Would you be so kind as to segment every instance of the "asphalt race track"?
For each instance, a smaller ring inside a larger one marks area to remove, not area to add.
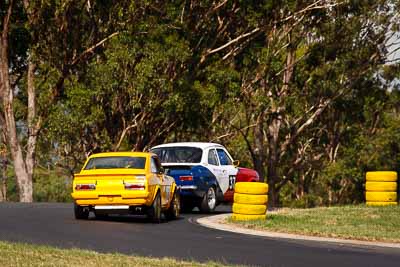
[[[336,244],[325,244],[309,241],[296,241],[268,238],[250,236],[209,229],[196,224],[195,219],[205,215],[195,213],[183,214],[179,220],[166,222],[157,225],[147,222],[145,218],[131,216],[113,217],[103,221],[92,218],[86,221],[74,220],[72,204],[48,203],[35,203],[31,204],[17,203],[0,203],[0,240],[8,241],[50,245],[62,248],[80,248],[104,252],[116,252],[156,257],[172,257],[180,259],[193,260],[204,262],[210,260],[224,263],[263,266],[341,266],[400,266],[400,249],[361,247]],[[229,212],[229,208],[221,207],[218,212]]]

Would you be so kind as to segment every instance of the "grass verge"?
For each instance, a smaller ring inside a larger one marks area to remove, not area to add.
[[[4,242],[0,241],[0,266],[83,266],[87,267],[96,266],[105,266],[109,267],[118,266],[151,266],[160,267],[169,266],[173,267],[178,266],[197,266],[201,267],[208,266],[227,266],[213,262],[201,263],[190,261],[184,261],[168,258],[159,259],[155,258],[136,256],[130,256],[119,254],[115,254],[99,253],[91,251],[76,249],[61,249],[45,246],[39,246],[24,244]]]
[[[254,229],[315,236],[329,237],[370,241],[393,242],[400,243],[400,206],[391,206],[373,207],[362,205],[356,206],[347,206],[306,209],[283,209],[277,212],[267,213],[267,220],[263,221],[234,221],[229,218],[228,223],[238,224],[244,227]]]

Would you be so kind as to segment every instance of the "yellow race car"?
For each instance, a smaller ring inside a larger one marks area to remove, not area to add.
[[[88,219],[89,212],[93,212],[97,218],[101,218],[111,214],[147,214],[154,223],[160,223],[162,211],[167,219],[174,219],[178,217],[180,212],[180,202],[178,189],[173,178],[164,174],[164,171],[156,154],[141,152],[109,152],[90,155],[79,174],[74,174],[72,198],[74,199],[74,213],[76,219]]]

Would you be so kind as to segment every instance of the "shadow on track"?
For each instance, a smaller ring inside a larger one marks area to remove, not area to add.
[[[145,215],[112,215],[95,217],[92,212],[89,217],[89,221],[96,221],[126,223],[154,224]],[[210,213],[204,213],[200,212],[198,208],[194,208],[192,211],[183,213],[176,219],[172,221],[180,221],[190,217],[199,217],[216,215],[221,214],[231,213],[231,205],[227,204],[223,204],[219,206],[214,212]],[[166,223],[171,222],[166,220],[165,216],[162,216],[162,220],[161,223]]]

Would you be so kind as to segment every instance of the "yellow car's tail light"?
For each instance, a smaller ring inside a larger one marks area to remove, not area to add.
[[[75,186],[75,190],[94,190],[96,189],[96,185],[94,184],[78,184]]]
[[[124,186],[126,190],[145,190],[145,184],[141,183],[125,183],[124,181]]]

